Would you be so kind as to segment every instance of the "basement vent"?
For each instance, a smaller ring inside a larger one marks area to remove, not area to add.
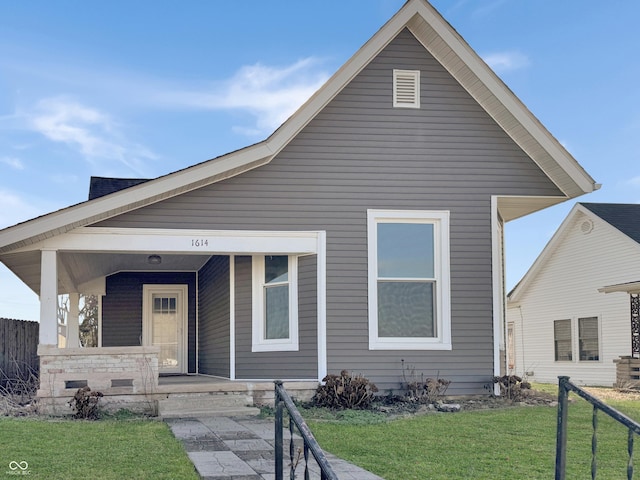
[[[420,107],[420,70],[399,70],[393,69],[393,107],[416,108]]]
[[[583,234],[588,234],[593,230],[594,226],[592,221],[590,220],[585,220],[581,225],[580,229]]]

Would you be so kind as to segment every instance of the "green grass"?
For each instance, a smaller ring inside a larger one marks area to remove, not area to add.
[[[389,480],[472,478],[479,479],[513,478],[544,479],[554,478],[557,409],[552,407],[523,407],[505,409],[463,412],[452,414],[440,413],[370,425],[309,420],[310,427],[323,448],[343,458],[359,465]],[[592,407],[572,394],[576,401],[571,403],[569,409],[568,457],[567,478],[590,478],[592,422]],[[627,431],[600,412],[598,431],[598,480],[626,478],[627,450]],[[640,402],[608,401],[633,419],[640,419]]]
[[[28,478],[39,479],[156,479],[198,479],[197,474],[179,442],[173,437],[167,425],[162,422],[147,420],[128,420],[114,419],[95,421],[65,420],[51,420],[31,418],[0,418],[0,478],[15,478],[9,467],[10,462],[28,462]]]

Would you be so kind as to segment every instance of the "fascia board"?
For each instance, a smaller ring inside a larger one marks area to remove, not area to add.
[[[26,240],[41,236],[47,237],[120,214],[148,204],[199,188],[216,181],[216,176],[223,175],[226,179],[268,162],[272,156],[269,146],[264,142],[185,169],[112,194],[66,208],[7,228],[0,232],[0,253],[24,246]]]
[[[436,10],[420,1],[417,11],[440,38],[487,89],[500,103],[557,163],[560,168],[565,171],[584,193],[589,193],[596,189],[594,180],[565,149],[483,60],[476,53],[467,43]],[[451,66],[451,58],[438,58],[443,65],[478,102],[482,104],[490,115],[500,123],[492,108],[486,108],[485,103],[473,93],[477,88],[477,83],[475,79],[460,77]],[[506,132],[526,151],[517,135],[505,128]],[[417,37],[430,52],[434,53],[427,42],[418,35]],[[548,168],[542,168],[552,180],[553,172]]]

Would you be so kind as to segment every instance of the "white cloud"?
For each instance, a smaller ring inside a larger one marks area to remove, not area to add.
[[[46,213],[49,209],[44,207],[40,208],[37,206],[37,202],[30,201],[8,190],[0,189],[0,205],[2,205],[2,209],[0,209],[0,228],[8,227]]]
[[[87,107],[72,99],[65,97],[54,97],[41,100],[32,111],[26,114],[28,125],[33,129],[52,141],[65,144],[70,148],[77,151],[87,160],[93,163],[103,160],[116,161],[139,174],[143,172],[145,162],[157,158],[150,150],[125,138],[116,122],[108,115],[94,108]]]
[[[519,52],[511,51],[505,52],[496,52],[483,56],[483,60],[497,73],[504,73],[528,67],[530,62],[527,56]]]
[[[15,157],[0,157],[0,163],[3,163],[17,170],[22,170],[24,169],[24,165],[21,160]]]
[[[236,110],[245,111],[256,117],[256,125],[251,127],[241,126],[232,127],[235,132],[253,135],[260,133],[269,133],[278,127],[306,101],[316,91],[321,87],[328,78],[328,74],[317,69],[318,60],[311,58],[306,58],[291,65],[279,68],[258,64],[243,67],[231,78],[219,86],[189,91],[185,90],[158,94],[159,101],[173,106],[211,110]]]
[[[628,183],[631,185],[635,187],[640,187],[640,176],[636,176],[628,180]]]

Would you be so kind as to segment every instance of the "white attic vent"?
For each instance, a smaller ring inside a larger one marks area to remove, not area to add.
[[[592,221],[588,219],[584,221],[583,221],[580,228],[582,233],[586,235],[587,234],[588,234],[593,230],[594,226]]]
[[[399,70],[393,69],[393,107],[416,108],[420,107],[420,70]]]

